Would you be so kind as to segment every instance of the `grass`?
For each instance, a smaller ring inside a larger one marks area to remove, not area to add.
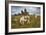
[[[19,20],[20,22],[20,17],[22,16],[10,16],[12,17],[11,20],[11,27],[12,29],[19,28],[39,28],[40,26],[40,16],[36,16],[38,17],[36,19],[35,16],[30,16],[30,24],[25,23],[24,25],[20,24]]]

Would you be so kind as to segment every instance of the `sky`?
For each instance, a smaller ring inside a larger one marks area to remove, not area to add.
[[[28,12],[30,13],[28,14],[39,14],[40,16],[40,7],[36,7],[26,6],[11,6],[11,15],[17,14],[22,12],[20,11],[23,10],[23,12],[26,7],[27,11]]]

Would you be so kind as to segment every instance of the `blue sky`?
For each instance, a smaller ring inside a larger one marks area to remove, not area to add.
[[[21,13],[21,10],[25,11],[24,10],[26,7],[27,11],[28,12],[34,14],[39,14],[40,16],[40,7],[36,7],[26,6],[11,6],[11,13],[12,15],[16,14]]]

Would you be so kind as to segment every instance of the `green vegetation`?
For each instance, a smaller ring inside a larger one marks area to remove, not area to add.
[[[40,16],[36,16],[38,17],[36,19],[35,16],[30,16],[30,24],[25,23],[23,26],[20,22],[19,23],[21,16],[10,16],[12,17],[11,20],[11,27],[12,29],[19,28],[39,28],[40,26]]]

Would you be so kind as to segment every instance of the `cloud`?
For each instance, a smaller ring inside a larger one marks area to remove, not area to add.
[[[24,10],[26,7],[27,11],[27,12],[36,14],[40,14],[40,7],[36,7],[24,6],[11,6],[11,11],[12,15],[16,14],[21,13],[21,10],[25,11]]]

